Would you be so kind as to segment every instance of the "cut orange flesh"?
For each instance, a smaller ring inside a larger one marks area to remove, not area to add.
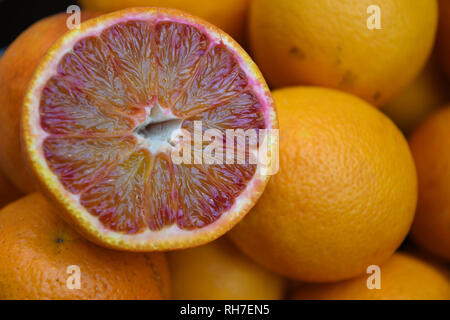
[[[223,131],[229,129],[275,129],[277,125],[272,98],[260,73],[246,53],[226,34],[209,24],[179,11],[153,8],[136,8],[117,12],[88,21],[62,37],[52,48],[37,69],[26,96],[23,109],[22,130],[25,151],[32,169],[45,191],[60,204],[62,215],[83,233],[98,243],[111,247],[139,251],[164,250],[193,246],[210,241],[222,235],[238,222],[254,204],[262,192],[268,179],[257,164],[248,162],[248,152],[244,162],[227,164],[175,163],[170,155],[175,143],[173,133],[185,128],[193,136],[196,121],[201,122],[203,132],[208,129]]]

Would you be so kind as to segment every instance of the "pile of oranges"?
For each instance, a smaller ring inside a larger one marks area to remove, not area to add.
[[[82,0],[81,27],[67,32],[67,14],[58,14],[39,21],[21,34],[8,48],[0,59],[0,283],[0,299],[450,299],[450,1],[444,0],[315,0],[248,0],[218,1],[190,0]],[[161,156],[152,158],[154,149],[125,149],[134,141],[125,133],[125,123],[145,123],[133,131],[155,137],[149,128],[156,118],[162,132],[179,120],[186,129],[195,118],[222,128],[280,128],[277,143],[279,171],[268,177],[246,165],[216,171],[197,166],[178,167]],[[109,68],[107,51],[118,55],[120,62]],[[159,74],[146,82],[143,75],[156,65]],[[140,91],[142,83],[157,90],[158,97]],[[155,63],[144,63],[150,56],[145,47],[159,55]],[[188,60],[189,52],[196,56],[206,55],[204,61]],[[192,107],[189,116],[182,118],[180,108]],[[114,147],[127,156],[118,155],[110,156]],[[172,113],[164,112],[164,103],[171,107]],[[93,113],[97,117],[94,125],[89,122]],[[97,88],[88,87],[95,77]],[[132,111],[120,107],[123,100]],[[99,103],[103,109],[88,109]],[[104,130],[114,127],[114,136]],[[140,20],[151,21],[151,28]]]

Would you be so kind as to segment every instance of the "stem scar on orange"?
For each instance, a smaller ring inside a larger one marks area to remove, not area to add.
[[[61,208],[62,216],[88,238],[104,246],[135,251],[148,251],[184,248],[205,243],[221,236],[239,222],[260,196],[269,178],[258,165],[247,162],[240,164],[175,164],[169,154],[174,132],[182,128],[192,133],[194,121],[201,121],[204,129],[272,129],[277,127],[274,104],[266,84],[255,64],[233,39],[220,30],[206,22],[177,10],[156,8],[132,8],[102,16],[82,23],[80,29],[71,31],[58,40],[40,63],[30,83],[24,102],[22,117],[22,134],[24,150],[31,168],[42,188]]]

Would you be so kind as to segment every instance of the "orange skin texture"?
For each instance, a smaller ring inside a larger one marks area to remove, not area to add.
[[[26,89],[35,69],[44,55],[53,43],[68,30],[66,26],[66,20],[69,15],[60,13],[41,20],[34,24],[26,30],[9,46],[0,59],[0,101],[2,102],[0,108],[0,118],[3,122],[0,128],[0,134],[2,138],[0,145],[0,167],[7,175],[12,182],[23,192],[28,193],[36,190],[32,177],[27,170],[21,151],[20,137],[20,112],[22,103]],[[87,12],[83,12],[81,16],[83,21],[99,14]]]
[[[21,197],[23,195],[22,194],[9,180],[1,171],[0,173],[0,209],[9,203]]]
[[[437,25],[437,0],[397,0],[343,0],[339,1],[319,0],[255,0],[251,4],[249,18],[249,35],[251,51],[268,82],[274,88],[296,85],[312,85],[329,87],[352,93],[377,106],[381,106],[389,101],[415,78],[425,64],[433,46]],[[372,30],[367,27],[367,21],[374,13],[368,14],[367,10],[370,5],[379,5],[381,28]]]
[[[80,2],[84,9],[96,11],[110,12],[127,8],[134,7],[150,6],[179,9],[204,19],[209,22],[215,25],[229,34],[237,41],[242,43],[245,38],[245,32],[247,13],[250,2],[250,0],[230,0],[222,1],[200,0],[81,0]]]
[[[437,38],[437,42],[438,54],[440,59],[441,65],[446,74],[450,79],[450,2],[447,0],[439,0],[439,25]]]
[[[411,236],[415,243],[441,259],[450,262],[450,149],[450,105],[433,114],[414,131],[410,139],[410,145],[416,164],[419,181],[419,197],[416,215],[412,229]]]
[[[2,251],[0,258],[0,299],[142,299],[164,299],[170,296],[170,281],[167,263],[164,255],[160,253],[150,254],[139,254],[122,252],[105,249],[95,245],[82,238],[60,219],[56,212],[57,209],[40,194],[33,193],[9,205],[0,211],[0,240]],[[68,278],[67,269],[71,265],[80,266],[81,289],[70,290],[65,286]]]
[[[381,289],[368,289],[367,284],[367,280],[373,273],[368,274],[357,278],[341,282],[329,284],[301,284],[291,298],[301,300],[446,300],[450,299],[450,285],[449,278],[441,266],[433,264],[427,261],[411,255],[399,252],[395,254],[387,262],[380,266],[381,274]]]
[[[271,273],[255,263],[242,253],[226,238],[221,238],[205,245],[190,249],[175,251],[168,254],[168,259],[172,277],[172,290],[174,299],[213,300],[258,299],[268,300],[283,299],[285,290],[285,281],[280,277]]]
[[[229,234],[234,242],[248,255],[271,270],[291,278],[311,282],[329,282],[347,279],[364,273],[368,265],[383,263],[392,255],[407,234],[413,219],[417,198],[417,180],[413,160],[405,138],[389,119],[378,110],[357,97],[330,89],[310,87],[293,87],[274,91],[273,96],[278,109],[280,132],[280,170],[271,179],[263,195],[253,209]]]

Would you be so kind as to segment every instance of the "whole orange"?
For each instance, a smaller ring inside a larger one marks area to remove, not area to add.
[[[406,141],[402,134],[388,118],[378,110],[357,97],[330,89],[310,87],[294,87],[274,91],[273,96],[278,109],[280,132],[280,170],[271,179],[261,199],[245,218],[229,233],[233,241],[248,255],[266,267],[283,275],[303,281],[320,282],[337,281],[357,276],[365,272],[368,265],[382,263],[388,259],[400,244],[408,232],[412,222],[417,198],[417,179],[413,160]]]
[[[441,300],[446,300],[450,299],[450,283],[447,274],[443,271],[442,267],[432,264],[427,261],[405,253],[396,253],[387,262],[380,266],[380,288],[368,289],[368,281],[371,285],[373,280],[368,278],[375,275],[372,271],[368,274],[357,278],[341,282],[329,284],[301,284],[293,295],[293,299],[334,300]]]
[[[33,193],[7,206],[0,211],[0,234],[2,254],[0,256],[0,299],[161,299],[169,297],[170,289],[168,267],[163,254],[142,254],[113,251],[99,247],[82,238],[59,218],[54,208],[41,194]],[[80,288],[75,287],[77,283],[72,272],[78,272]]]
[[[17,199],[21,196],[21,192],[14,186],[4,174],[0,170],[0,208],[1,208],[7,204]]]
[[[411,82],[423,67],[433,46],[437,24],[437,2],[433,0],[397,0],[343,0],[339,1],[319,0],[256,0],[251,3],[249,23],[250,46],[257,62],[269,83],[275,87],[304,84],[331,87],[352,93],[377,106],[385,104],[397,93]]]
[[[232,36],[237,42],[242,42],[245,37],[245,30],[248,7],[250,2],[249,0],[228,0],[224,1],[204,0],[81,0],[82,7],[88,10],[103,11],[109,12],[131,7],[150,6],[179,9],[187,12],[204,19],[220,28]]]
[[[35,188],[32,179],[26,168],[26,166],[21,154],[19,134],[19,127],[20,111],[26,87],[34,71],[41,59],[52,44],[57,39],[68,30],[66,24],[67,15],[62,13],[44,19],[37,22],[26,30],[9,46],[0,59],[0,99],[1,103],[0,114],[2,121],[0,128],[0,135],[2,139],[0,143],[0,167],[15,185],[24,192],[32,192]],[[96,15],[88,12],[83,12],[81,16],[83,21]]]
[[[441,64],[447,75],[450,79],[450,1],[446,0],[439,0],[439,24],[437,38],[437,44],[438,52]]]
[[[441,72],[440,68],[435,59],[431,59],[425,68],[413,82],[390,102],[380,109],[389,116],[399,127],[404,132],[408,134],[423,120],[434,111],[450,100],[450,94],[447,88],[449,84]]]
[[[194,248],[172,252],[168,254],[168,259],[172,277],[172,290],[174,299],[209,299],[213,300],[256,299],[282,299],[284,295],[285,284],[283,279],[262,268],[243,254],[225,237],[205,245]]]
[[[434,113],[414,131],[410,139],[410,144],[418,172],[419,188],[418,206],[411,234],[412,239],[419,245],[435,255],[444,259],[450,262],[450,106],[447,107]]]

